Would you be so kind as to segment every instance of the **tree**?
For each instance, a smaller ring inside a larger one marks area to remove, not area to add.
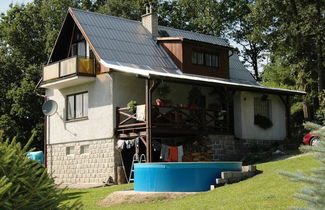
[[[35,87],[41,77],[42,65],[46,63],[55,41],[57,35],[69,6],[77,6],[77,1],[71,0],[51,0],[47,1],[39,0],[34,0],[34,2],[23,5],[12,5],[6,14],[1,15],[0,20],[0,93],[1,100],[0,113],[0,128],[4,133],[5,137],[13,138],[15,135],[22,143],[26,143],[34,130],[37,134],[35,141],[31,144],[39,149],[43,149],[43,115],[41,111],[41,106],[43,99],[35,94]]]
[[[306,123],[306,127],[313,130],[314,134],[320,137],[320,142],[315,146],[304,146],[300,149],[305,152],[313,152],[315,160],[320,161],[320,168],[312,169],[312,175],[308,175],[298,171],[296,174],[285,172],[280,173],[284,175],[290,177],[292,181],[293,181],[305,184],[309,186],[300,191],[294,196],[297,198],[304,201],[307,204],[308,208],[298,208],[301,209],[325,209],[325,160],[325,129],[321,129],[321,126],[316,124],[310,123]],[[324,126],[325,121],[322,125]]]
[[[324,58],[323,53],[325,49],[324,42],[325,18],[323,14],[325,7],[325,1],[321,1],[315,0],[311,1],[295,0],[256,0],[256,4],[252,8],[252,12],[249,19],[254,25],[254,32],[251,37],[255,42],[262,43],[266,43],[267,48],[276,59],[284,60],[280,63],[288,63],[293,71],[296,79],[298,87],[308,93],[305,102],[310,109],[309,116],[313,115],[319,106],[318,94],[322,93],[324,86]],[[279,62],[272,59],[271,62]]]
[[[266,48],[265,43],[261,42],[259,43],[251,39],[251,37],[255,27],[253,23],[247,18],[251,12],[251,6],[255,4],[255,0],[229,0],[221,2],[225,5],[222,7],[228,8],[228,16],[227,21],[229,22],[229,26],[227,30],[228,32],[228,36],[232,39],[243,48],[241,51],[241,55],[243,58],[244,62],[248,64],[253,69],[254,75],[256,80],[260,81],[259,70],[259,64],[263,59],[263,52]]]
[[[131,1],[127,0],[108,0],[110,1],[106,1],[106,3],[102,3],[103,6],[99,7],[98,12],[109,15],[121,17],[133,20],[140,20],[145,11],[145,4],[149,2],[146,0],[135,0]],[[149,1],[156,5],[158,1],[156,0],[154,1]]]
[[[28,151],[28,147],[32,140],[32,137],[24,147],[14,139],[10,142],[9,140],[5,141],[0,137],[0,182],[0,209],[79,209],[82,207],[80,202],[78,201],[70,205],[63,202],[68,199],[68,196],[63,189],[58,189],[58,186],[54,183],[54,179],[50,177],[45,168],[38,162],[25,158]]]

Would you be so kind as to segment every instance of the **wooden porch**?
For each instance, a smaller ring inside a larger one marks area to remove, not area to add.
[[[203,108],[196,106],[191,106],[182,104],[166,105],[154,105],[152,102],[152,93],[158,83],[153,80],[146,79],[146,86],[145,114],[145,118],[142,120],[137,119],[137,112],[129,111],[128,107],[116,107],[116,136],[120,139],[131,139],[139,137],[145,146],[146,150],[147,161],[152,162],[151,143],[152,138],[163,137],[178,137],[195,136],[213,134],[233,134],[233,111],[232,104],[227,101],[227,105],[224,109],[220,108]]]
[[[220,134],[231,134],[233,131],[233,127],[228,115],[227,115],[225,110],[218,110],[186,107],[174,106],[163,106],[151,105],[151,132],[157,136],[181,136],[217,133]],[[137,121],[136,113],[130,113],[127,107],[119,108],[119,106],[116,110],[117,123],[116,130],[119,138],[131,138],[139,136],[140,132],[144,137],[146,133],[147,121]]]

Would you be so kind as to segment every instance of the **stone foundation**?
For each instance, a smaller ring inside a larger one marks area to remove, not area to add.
[[[52,172],[56,183],[73,184],[102,184],[108,180],[110,176],[116,181],[116,163],[120,160],[117,160],[116,151],[114,151],[114,139],[105,139],[101,140],[83,141],[71,143],[53,144],[47,146],[47,165],[49,172]],[[67,154],[67,147],[74,147],[72,154]],[[88,149],[82,152],[81,147],[85,145],[89,145]]]
[[[209,135],[208,138],[208,142],[207,146],[211,147],[214,152],[213,156],[213,160],[216,161],[239,161],[243,159],[245,155],[253,145],[262,146],[269,146],[275,143],[282,144],[286,142],[282,141],[278,141],[280,140],[275,141],[269,140],[249,140],[237,139],[232,135]]]

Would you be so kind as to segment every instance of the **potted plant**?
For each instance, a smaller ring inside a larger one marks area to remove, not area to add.
[[[157,93],[159,98],[156,99],[156,105],[159,106],[163,106],[167,105],[168,100],[167,97],[167,96],[170,92],[170,87],[165,83],[161,84],[157,89]]]
[[[273,126],[273,124],[271,120],[268,117],[261,115],[258,114],[254,116],[254,124],[264,129],[267,129]]]
[[[138,103],[134,100],[132,100],[128,102],[127,107],[130,113],[135,113],[137,104]]]

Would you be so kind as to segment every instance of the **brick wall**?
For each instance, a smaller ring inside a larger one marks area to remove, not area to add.
[[[116,181],[116,164],[120,161],[117,157],[116,152],[114,149],[114,139],[104,139],[102,140],[83,141],[79,142],[59,144],[47,145],[47,157],[48,155],[47,163],[49,172],[52,172],[55,179],[56,183],[73,184],[101,184],[106,181],[110,176]],[[81,146],[89,145],[88,151],[81,155]],[[74,147],[73,154],[67,155],[66,147]]]

